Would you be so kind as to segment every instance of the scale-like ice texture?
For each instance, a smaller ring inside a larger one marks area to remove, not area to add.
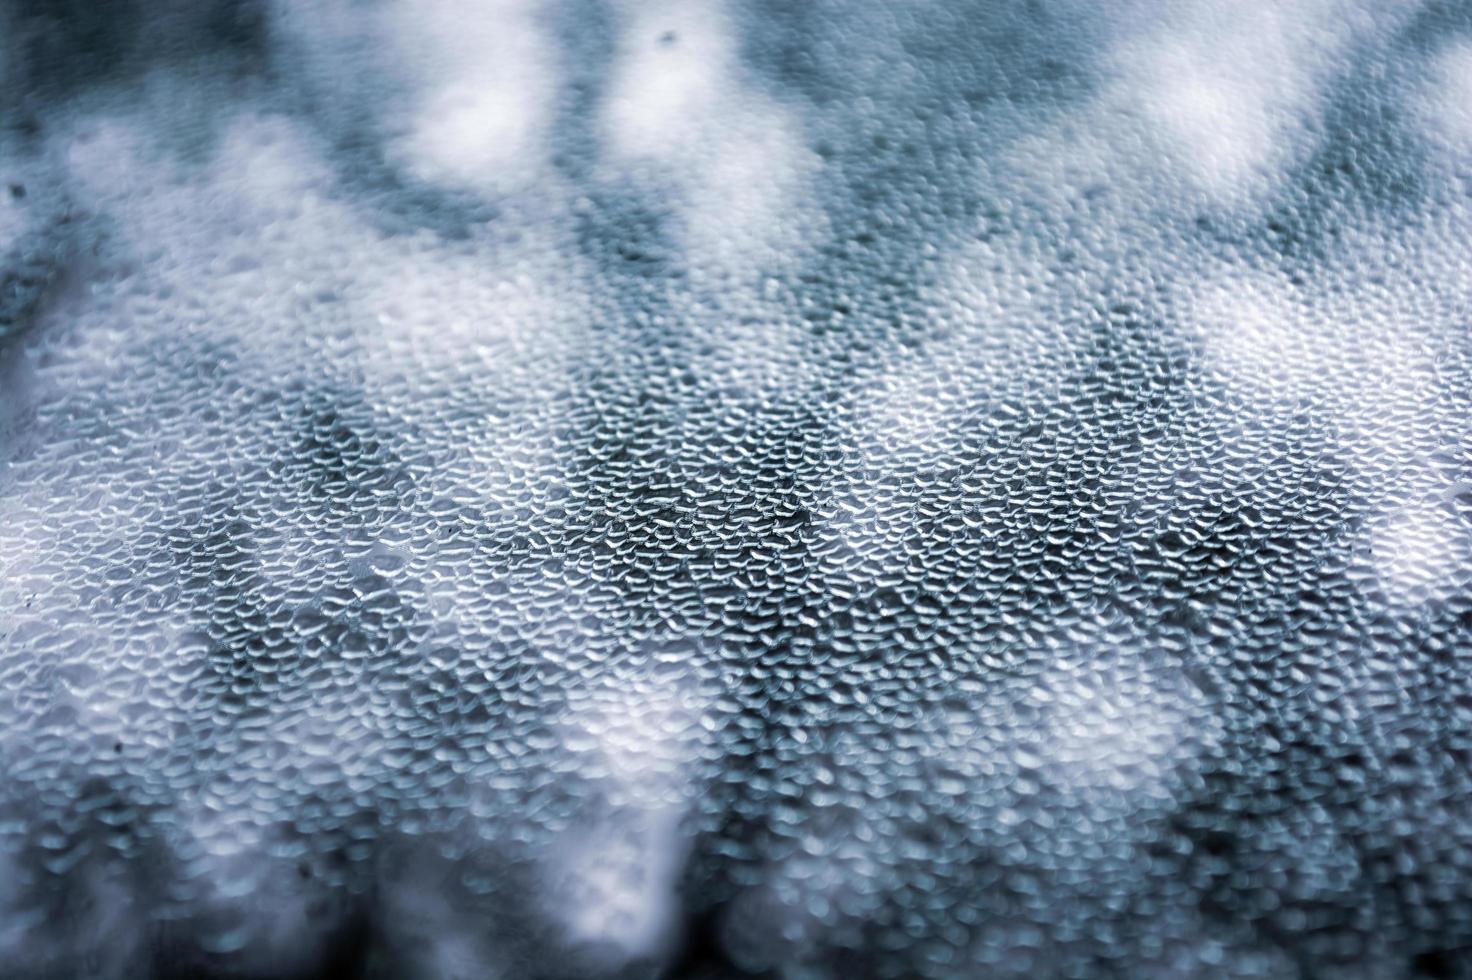
[[[1472,978],[1472,8],[1452,2],[1061,0],[10,0],[0,12],[0,976],[30,978],[1165,978]]]

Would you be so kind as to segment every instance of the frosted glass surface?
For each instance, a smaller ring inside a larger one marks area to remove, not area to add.
[[[1464,3],[1369,0],[607,0],[13,0],[0,6],[0,976],[19,978],[782,978],[1429,980],[1472,977],[1472,13]]]

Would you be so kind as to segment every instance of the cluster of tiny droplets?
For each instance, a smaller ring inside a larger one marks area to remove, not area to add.
[[[1472,265],[1472,21],[1456,3],[1000,3],[737,0],[676,4],[174,0],[89,13],[77,2],[19,4],[0,18],[0,241],[0,975],[28,978],[165,977],[1398,978],[1472,977]]]

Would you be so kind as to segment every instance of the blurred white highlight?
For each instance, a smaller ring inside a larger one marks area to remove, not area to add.
[[[1191,182],[1210,199],[1219,203],[1253,200],[1274,189],[1289,167],[1305,159],[1319,141],[1318,127],[1330,81],[1350,63],[1353,46],[1374,31],[1388,37],[1386,27],[1415,9],[1419,2],[1370,3],[1365,0],[1311,0],[1287,6],[1263,0],[1226,4],[1196,0],[1181,4],[1153,2],[1140,4],[1116,51],[1117,82],[1112,97],[1140,113]]]
[[[709,264],[725,271],[754,271],[753,267],[786,260],[815,234],[822,221],[820,210],[808,206],[803,190],[818,157],[803,145],[794,113],[756,88],[740,71],[733,26],[724,5],[716,0],[681,3],[658,1],[623,5],[624,23],[617,60],[603,112],[602,129],[610,163],[619,170],[644,176],[674,190],[678,237],[693,265]]]
[[[492,192],[519,188],[540,175],[555,80],[552,73],[553,56],[538,20],[540,4],[533,0],[494,0],[488,3],[465,0],[426,0],[422,2],[393,4],[386,10],[384,29],[416,91],[408,124],[391,148],[414,173],[428,180],[468,189]]]

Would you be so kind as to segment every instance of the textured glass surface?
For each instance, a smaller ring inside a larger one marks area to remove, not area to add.
[[[1463,3],[1378,0],[551,0],[11,0],[0,7],[0,976],[18,978],[1123,978],[1472,978],[1472,11]]]

